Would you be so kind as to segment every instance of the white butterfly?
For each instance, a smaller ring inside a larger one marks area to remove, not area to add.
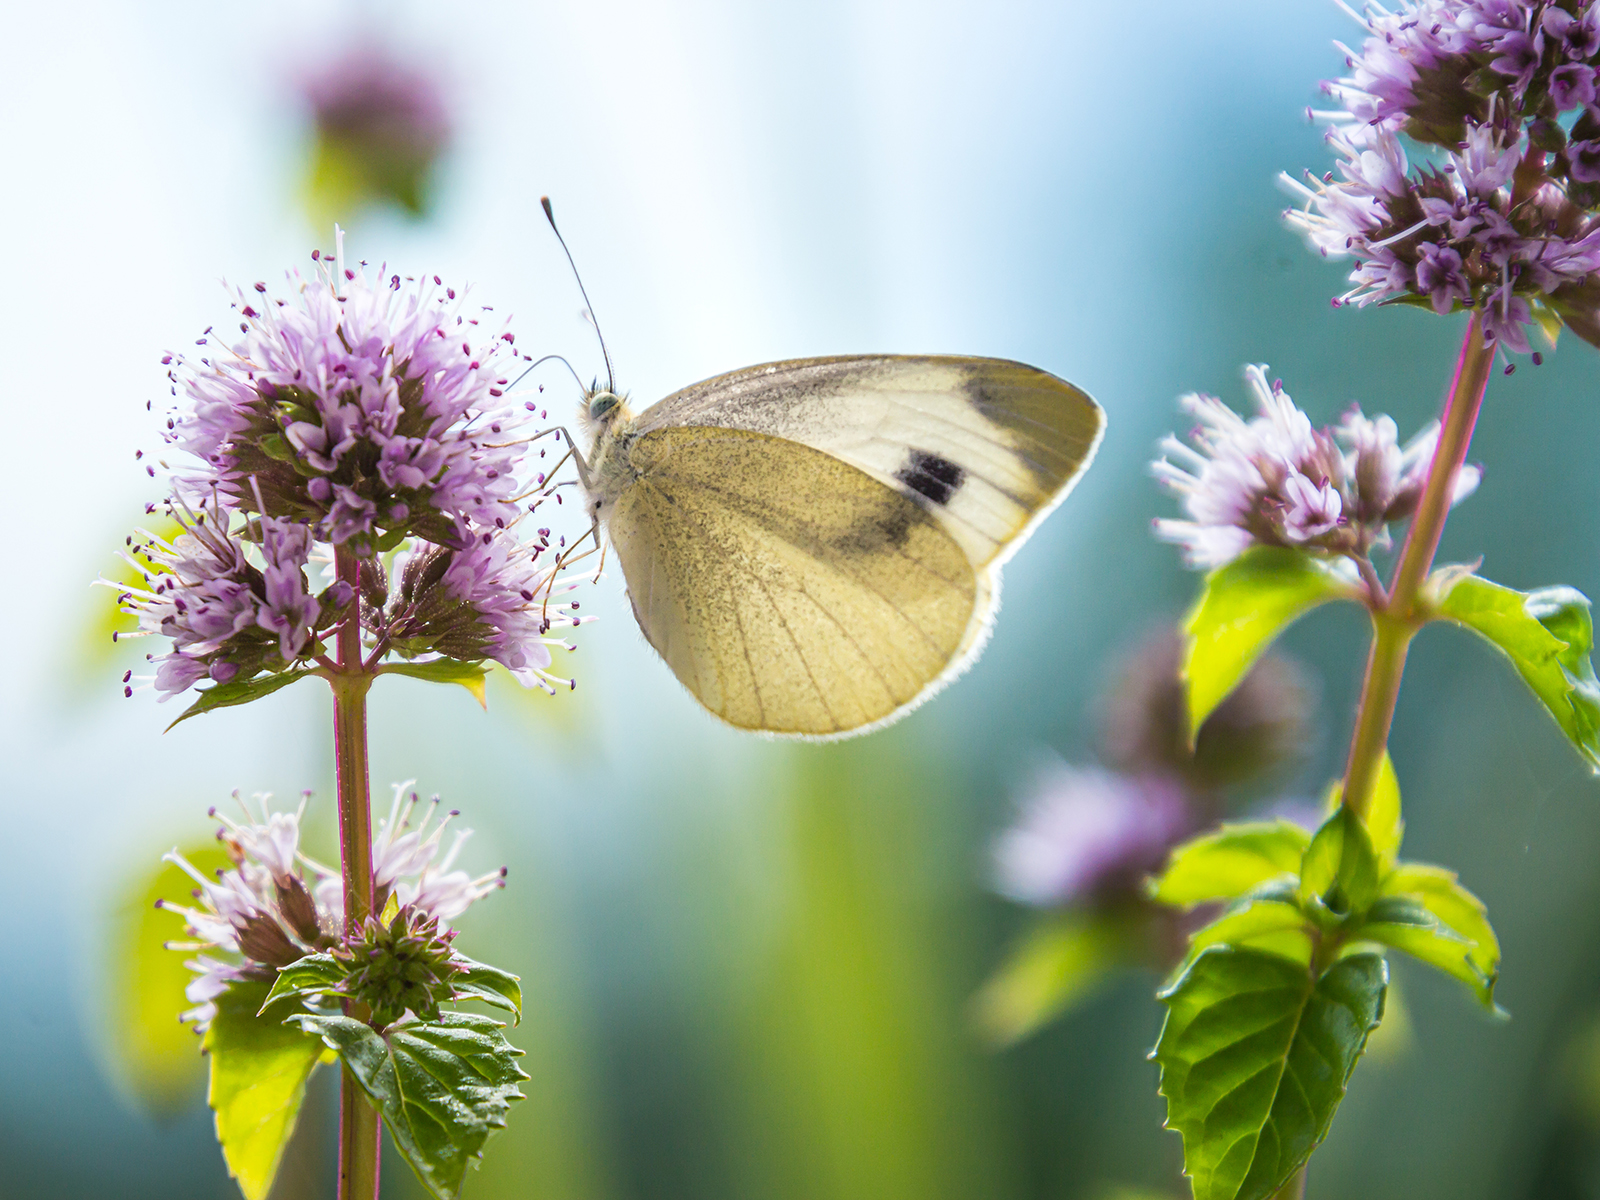
[[[999,600],[1000,568],[1087,469],[1104,431],[1104,412],[1086,393],[1049,373],[1011,361],[973,357],[865,355],[796,360],[751,367],[695,384],[635,415],[613,388],[608,354],[608,387],[587,389],[582,416],[591,436],[586,457],[573,449],[598,545],[602,526],[616,548],[638,625],[681,682],[711,713],[740,728],[821,740],[863,733],[898,719],[966,669],[982,650]],[[559,240],[549,198],[540,199]]]
[[[752,367],[694,385],[635,415],[613,390],[593,388],[584,403],[592,439],[581,472],[591,514],[616,549],[639,626],[679,679],[710,712],[740,728],[822,739],[865,732],[901,717],[968,667],[982,649],[999,598],[1000,567],[1065,495],[1088,465],[1104,430],[1104,411],[1084,392],[1046,372],[1010,361],[965,357],[880,355],[805,359]]]

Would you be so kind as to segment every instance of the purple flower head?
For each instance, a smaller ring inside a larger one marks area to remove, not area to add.
[[[318,145],[314,173],[350,180],[365,196],[394,203],[418,216],[428,209],[430,175],[451,140],[452,122],[440,77],[422,62],[409,60],[375,38],[364,38],[302,79],[301,88],[315,121]]]
[[[182,1018],[203,1031],[216,1014],[215,1000],[239,980],[273,981],[279,970],[312,953],[336,951],[344,944],[342,882],[338,871],[318,863],[299,850],[299,834],[309,792],[294,813],[271,809],[269,796],[255,796],[253,806],[234,795],[245,818],[241,822],[211,810],[222,826],[218,835],[233,865],[208,878],[175,849],[163,857],[186,872],[197,884],[194,906],[161,901],[157,907],[180,914],[193,941],[172,946],[202,953],[188,964],[197,977],[185,991],[192,1007]],[[473,879],[452,865],[469,833],[460,831],[449,851],[436,863],[443,823],[433,829],[409,830],[409,818],[417,800],[402,810],[401,798],[408,785],[399,785],[389,821],[380,825],[373,848],[380,911],[391,895],[418,920],[442,931],[471,904],[503,886],[504,870]]]
[[[1509,284],[1491,294],[1483,312],[1484,341],[1495,343],[1514,353],[1529,353],[1531,349],[1527,335],[1531,322],[1529,306],[1525,299],[1512,293]]]
[[[1321,255],[1354,259],[1350,288],[1337,303],[1422,303],[1443,314],[1461,308],[1482,310],[1484,338],[1511,352],[1525,352],[1534,320],[1559,318],[1588,340],[1600,342],[1600,295],[1588,285],[1596,267],[1588,254],[1573,254],[1600,226],[1600,116],[1594,113],[1600,17],[1592,3],[1577,7],[1520,0],[1414,0],[1391,11],[1372,8],[1362,20],[1367,36],[1358,51],[1342,46],[1351,74],[1324,86],[1339,108],[1318,114],[1330,122],[1328,141],[1339,160],[1335,173],[1284,181],[1305,203],[1286,215]],[[1420,168],[1409,167],[1401,136],[1434,149]]]
[[[1050,907],[1087,902],[1113,892],[1133,890],[1144,875],[1159,866],[1171,846],[1192,830],[1192,818],[1181,786],[1164,776],[1128,777],[1093,768],[1082,769],[1059,764],[1039,773],[1017,823],[998,838],[992,851],[995,888],[1010,898],[1033,906]]]
[[[570,687],[572,682],[551,673],[551,647],[572,648],[564,639],[549,636],[553,629],[576,626],[584,621],[565,597],[579,585],[577,579],[559,576],[554,560],[542,566],[538,559],[549,547],[548,531],[541,531],[534,545],[521,543],[510,530],[484,529],[464,538],[462,548],[419,544],[396,564],[397,587],[376,620],[380,637],[408,656],[433,653],[464,661],[494,660],[507,668],[524,686]]]
[[[1542,29],[1536,29],[1531,33],[1516,29],[1503,34],[1492,43],[1496,56],[1490,63],[1490,69],[1514,79],[1513,95],[1520,99],[1527,91],[1542,61],[1544,50],[1544,38]]]
[[[1549,86],[1551,99],[1559,111],[1565,111],[1590,105],[1595,100],[1595,68],[1583,63],[1570,63],[1552,72]]]
[[[388,658],[501,663],[526,686],[573,686],[551,671],[553,647],[573,648],[551,631],[587,622],[571,594],[581,580],[562,576],[567,540],[543,527],[525,544],[513,532],[568,482],[542,473],[524,478],[534,402],[507,398],[508,373],[520,357],[511,334],[463,310],[455,292],[434,279],[407,287],[398,274],[370,287],[361,271],[344,268],[342,256],[300,284],[297,303],[269,300],[264,283],[240,297],[242,344],[172,368],[171,378],[192,403],[169,420],[167,440],[197,455],[202,465],[177,476],[166,508],[183,530],[172,543],[143,532],[126,557],[145,575],[143,587],[119,587],[124,608],[138,617],[141,634],[171,638],[171,652],[156,659],[155,687],[168,696],[206,682],[234,686],[233,702],[266,692],[245,687],[263,672],[319,673],[333,634],[353,623],[367,670],[379,670]]]
[[[1157,536],[1180,545],[1190,566],[1206,569],[1222,566],[1255,545],[1296,547],[1326,555],[1359,558],[1388,542],[1387,523],[1410,515],[1420,494],[1437,431],[1426,432],[1402,449],[1397,443],[1394,423],[1385,416],[1371,422],[1354,408],[1338,428],[1317,430],[1279,385],[1268,383],[1263,366],[1245,369],[1260,415],[1247,421],[1214,397],[1185,395],[1179,404],[1201,420],[1188,446],[1173,436],[1161,442],[1162,456],[1151,465],[1156,478],[1180,497],[1188,519],[1155,521]],[[1463,499],[1477,484],[1476,471],[1462,471],[1455,500]]]
[[[1428,296],[1435,311],[1441,315],[1450,312],[1457,302],[1468,300],[1471,294],[1463,269],[1463,261],[1456,250],[1433,243],[1426,243],[1419,247],[1419,257],[1415,269],[1415,281],[1417,293]]]
[[[312,593],[305,574],[311,545],[309,529],[290,521],[268,518],[249,521],[234,515],[214,500],[209,506],[177,513],[183,532],[171,542],[144,530],[123,557],[145,575],[142,588],[101,580],[104,585],[119,588],[122,607],[140,621],[137,636],[157,635],[171,639],[171,652],[151,659],[157,666],[154,686],[167,698],[206,678],[225,684],[243,672],[248,679],[263,670],[279,670],[303,662],[316,652],[318,634],[326,626],[325,607]]]
[[[466,308],[454,289],[441,288],[435,277],[403,281],[397,274],[370,285],[362,270],[345,269],[341,252],[332,264],[323,259],[310,280],[292,274],[294,301],[271,300],[263,283],[237,294],[243,340],[229,350],[208,335],[199,340],[208,352],[195,363],[179,358],[172,375],[191,403],[174,416],[169,439],[202,461],[203,473],[179,482],[187,493],[219,491],[236,507],[309,524],[320,541],[355,544],[365,553],[412,534],[449,542],[462,520],[493,526],[515,518],[523,416],[502,397],[516,354],[504,325]]]
[[[373,839],[373,864],[376,907],[381,911],[392,895],[400,906],[419,910],[440,921],[445,929],[477,901],[504,887],[505,868],[474,877],[455,866],[455,862],[473,831],[457,829],[448,849],[441,855],[443,833],[458,814],[453,809],[440,816],[441,799],[435,795],[424,810],[420,822],[412,824],[420,799],[412,788],[414,780],[394,785],[394,799],[387,819],[381,818]],[[316,894],[319,904],[341,922],[343,914],[342,884],[336,873],[321,881]]]

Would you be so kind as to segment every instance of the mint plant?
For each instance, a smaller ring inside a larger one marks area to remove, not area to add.
[[[344,1200],[376,1198],[382,1127],[431,1195],[450,1200],[516,1099],[523,1074],[500,1021],[453,1007],[478,1000],[521,1018],[517,977],[460,953],[452,921],[504,884],[504,870],[474,876],[455,864],[470,831],[443,838],[453,818],[400,784],[388,816],[372,828],[365,698],[380,675],[462,685],[481,701],[490,664],[551,693],[574,685],[553,670],[552,650],[572,648],[557,633],[582,622],[561,539],[522,527],[563,485],[538,467],[541,411],[508,395],[510,369],[527,361],[506,324],[439,281],[346,267],[337,229],[338,250],[307,278],[290,273],[291,298],[275,299],[264,282],[235,294],[241,340],[232,345],[206,329],[198,359],[166,355],[176,405],[164,427],[166,498],[148,507],[170,536],[140,530],[124,548],[140,585],[108,581],[144,635],[164,642],[139,688],[192,699],[175,722],[260,699],[304,679],[320,679],[333,689],[340,865],[322,866],[299,844],[306,799],[292,812],[241,802],[241,820],[212,810],[229,865],[208,877],[175,851],[167,857],[195,879],[194,904],[161,903],[182,918],[189,937],[172,948],[196,954],[184,1020],[194,1023],[210,1061],[210,1100],[225,1161],[248,1200],[266,1197],[297,1119],[308,1077],[323,1061],[341,1065],[338,1195]]]
[[[1521,592],[1480,577],[1477,564],[1435,564],[1447,515],[1479,482],[1465,458],[1496,359],[1531,353],[1530,332],[1554,342],[1562,326],[1600,346],[1600,109],[1595,108],[1600,12],[1575,0],[1426,0],[1367,14],[1363,48],[1347,52],[1348,76],[1325,85],[1337,170],[1294,184],[1306,206],[1288,215],[1323,256],[1354,258],[1351,287],[1334,305],[1405,304],[1466,317],[1462,345],[1441,420],[1402,447],[1393,421],[1352,410],[1337,427],[1317,429],[1262,367],[1247,371],[1258,414],[1247,420],[1210,397],[1187,397],[1183,406],[1201,421],[1190,448],[1169,438],[1154,472],[1180,496],[1186,517],[1156,524],[1207,577],[1183,627],[1187,727],[1197,730],[1290,623],[1324,603],[1359,603],[1369,614],[1373,636],[1344,775],[1329,788],[1327,817],[1313,834],[1285,822],[1226,824],[1177,848],[1149,886],[1158,903],[1210,914],[1160,998],[1168,1013],[1153,1056],[1197,1200],[1251,1200],[1304,1194],[1306,1161],[1327,1132],[1369,1034],[1382,1021],[1389,951],[1403,951],[1455,979],[1492,1014],[1500,950],[1482,904],[1445,868],[1403,860],[1401,788],[1386,749],[1410,643],[1427,624],[1444,620],[1470,629],[1506,658],[1591,768],[1600,766],[1600,686],[1592,669],[1589,600],[1565,586]],[[1410,523],[1386,574],[1379,568],[1398,522]]]

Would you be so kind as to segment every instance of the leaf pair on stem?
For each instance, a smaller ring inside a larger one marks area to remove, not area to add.
[[[1386,949],[1402,950],[1459,981],[1492,1013],[1500,950],[1483,905],[1447,869],[1398,860],[1403,827],[1398,780],[1385,753],[1359,815],[1330,788],[1330,814],[1314,835],[1286,822],[1226,825],[1177,849],[1150,889],[1155,900],[1177,906],[1224,905],[1219,915],[1194,935],[1186,958],[1160,996],[1169,1013],[1155,1051],[1170,1126],[1181,1133],[1196,1200],[1265,1200],[1287,1185],[1325,1135],[1368,1036],[1382,1018],[1387,981]],[[1414,625],[1443,619],[1472,630],[1504,654],[1585,760],[1600,769],[1600,689],[1591,662],[1593,634],[1588,599],[1568,587],[1521,593],[1477,577],[1469,566],[1434,570],[1419,593]],[[1333,600],[1367,601],[1364,584],[1348,565],[1281,548],[1257,548],[1211,574],[1187,622],[1184,669],[1190,729],[1197,728],[1280,633],[1305,612]]]

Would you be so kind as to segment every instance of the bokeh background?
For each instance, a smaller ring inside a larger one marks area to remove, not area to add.
[[[1147,1052],[1160,1024],[1149,972],[1128,971],[1042,1033],[996,1053],[973,1032],[971,997],[1029,920],[988,890],[988,848],[1040,753],[1087,758],[1096,694],[1117,656],[1182,611],[1196,583],[1147,529],[1169,507],[1143,468],[1182,391],[1201,388],[1243,403],[1240,364],[1264,359],[1319,421],[1356,399],[1413,430],[1437,410],[1461,329],[1426,313],[1330,311],[1342,277],[1280,227],[1276,171],[1328,165],[1304,110],[1358,28],[1322,0],[921,3],[874,0],[805,3],[120,4],[14,6],[0,42],[5,472],[12,583],[0,591],[5,667],[0,706],[0,1195],[182,1199],[235,1196],[213,1141],[195,1040],[139,990],[129,937],[167,934],[146,911],[160,852],[207,839],[206,809],[233,791],[315,792],[312,845],[332,844],[329,699],[309,685],[161,733],[176,711],[120,687],[137,654],[107,648],[104,597],[90,589],[153,492],[132,452],[158,441],[145,401],[167,396],[159,356],[226,316],[220,280],[279,279],[345,219],[352,256],[473,282],[479,300],[516,313],[520,347],[567,354],[585,375],[602,369],[575,287],[536,203],[553,196],[627,388],[646,402],[702,377],[765,359],[866,349],[1015,356],[1075,380],[1102,400],[1111,426],[1095,469],[1011,566],[994,643],[972,673],[902,724],[866,740],[821,748],[758,741],[719,727],[690,701],[636,633],[616,573],[600,585],[571,663],[579,690],[553,699],[495,685],[486,715],[463,692],[395,679],[374,693],[373,776],[443,793],[477,830],[467,865],[509,864],[511,886],[469,915],[464,945],[524,976],[527,1094],[466,1191],[474,1200],[1028,1200],[1185,1195]],[[1503,941],[1505,1025],[1486,1021],[1452,985],[1396,963],[1412,1032],[1362,1069],[1311,1174],[1313,1197],[1600,1197],[1600,790],[1503,664],[1463,634],[1431,629],[1415,647],[1392,744],[1407,803],[1409,856],[1451,864],[1487,902]],[[1600,359],[1577,342],[1493,385],[1475,448],[1486,482],[1452,520],[1443,550],[1518,588],[1561,582],[1600,592]],[[375,34],[442,81],[454,135],[411,204],[365,205],[316,149],[302,80],[355,41]],[[1321,733],[1296,788],[1311,795],[1338,769],[1365,645],[1358,612],[1324,610],[1293,630],[1285,645],[1322,680]],[[331,1195],[332,1075],[321,1073],[276,1196]],[[551,371],[546,392],[558,411],[576,397],[570,378]],[[385,1195],[418,1194],[403,1164],[389,1163]]]

